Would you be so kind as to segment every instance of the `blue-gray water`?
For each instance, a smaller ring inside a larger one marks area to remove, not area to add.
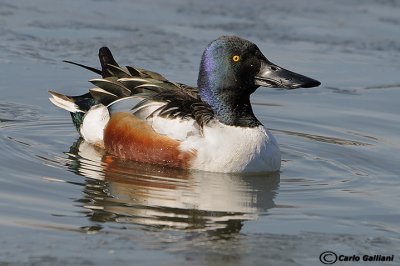
[[[318,257],[324,250],[346,255],[395,255],[395,261],[367,265],[398,265],[400,250],[400,104],[400,3],[396,1],[305,1],[169,1],[52,1],[48,0],[26,1],[0,0],[0,265],[322,265]],[[283,154],[283,165],[279,175],[229,175],[171,170],[115,160],[111,164],[106,156],[81,143],[67,113],[49,104],[47,90],[52,89],[68,94],[82,94],[91,87],[87,80],[96,77],[90,72],[62,63],[66,59],[98,67],[97,50],[104,45],[110,46],[120,64],[140,66],[163,73],[168,79],[195,85],[201,52],[211,40],[225,34],[235,34],[254,41],[272,62],[320,80],[322,87],[294,90],[259,89],[252,98],[257,116],[276,136]],[[362,265],[364,262],[338,263],[334,265]]]

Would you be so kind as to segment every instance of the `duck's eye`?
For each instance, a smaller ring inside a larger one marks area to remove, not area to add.
[[[240,56],[238,55],[234,55],[232,58],[232,59],[234,62],[238,62],[240,60]]]

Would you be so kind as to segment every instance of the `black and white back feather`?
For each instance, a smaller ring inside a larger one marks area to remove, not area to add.
[[[132,113],[137,112],[153,103],[160,103],[159,107],[150,113],[149,117],[155,115],[166,118],[194,119],[201,128],[209,122],[214,117],[214,113],[209,105],[205,103],[200,99],[198,89],[184,84],[168,81],[165,77],[158,73],[140,68],[128,66],[124,67],[119,66],[113,57],[110,51],[107,47],[102,47],[99,51],[99,57],[102,69],[100,70],[80,64],[69,61],[65,62],[79,66],[101,75],[103,77],[90,80],[91,83],[97,87],[89,90],[90,95],[99,103],[112,108],[113,104],[125,98],[135,98],[141,99],[136,105],[131,108]]]

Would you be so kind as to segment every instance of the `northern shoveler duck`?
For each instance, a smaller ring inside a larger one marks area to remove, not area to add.
[[[109,153],[125,159],[180,168],[219,172],[268,172],[279,171],[281,164],[281,155],[277,142],[273,136],[254,115],[250,101],[250,96],[259,86],[293,89],[301,87],[305,88],[319,86],[320,82],[302,75],[289,71],[270,62],[253,42],[235,36],[223,36],[209,43],[202,56],[197,84],[197,88],[169,81],[160,74],[137,67],[122,67],[117,64],[108,48],[104,47],[99,50],[99,56],[102,69],[100,70],[73,62],[66,61],[97,73],[103,77],[89,80],[97,87],[80,96],[66,96],[50,90],[51,102],[71,113],[73,123],[84,140],[92,144],[103,148]]]

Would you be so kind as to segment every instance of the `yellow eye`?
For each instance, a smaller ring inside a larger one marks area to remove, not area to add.
[[[240,56],[238,55],[234,55],[232,58],[232,59],[234,62],[238,62],[240,60]]]

